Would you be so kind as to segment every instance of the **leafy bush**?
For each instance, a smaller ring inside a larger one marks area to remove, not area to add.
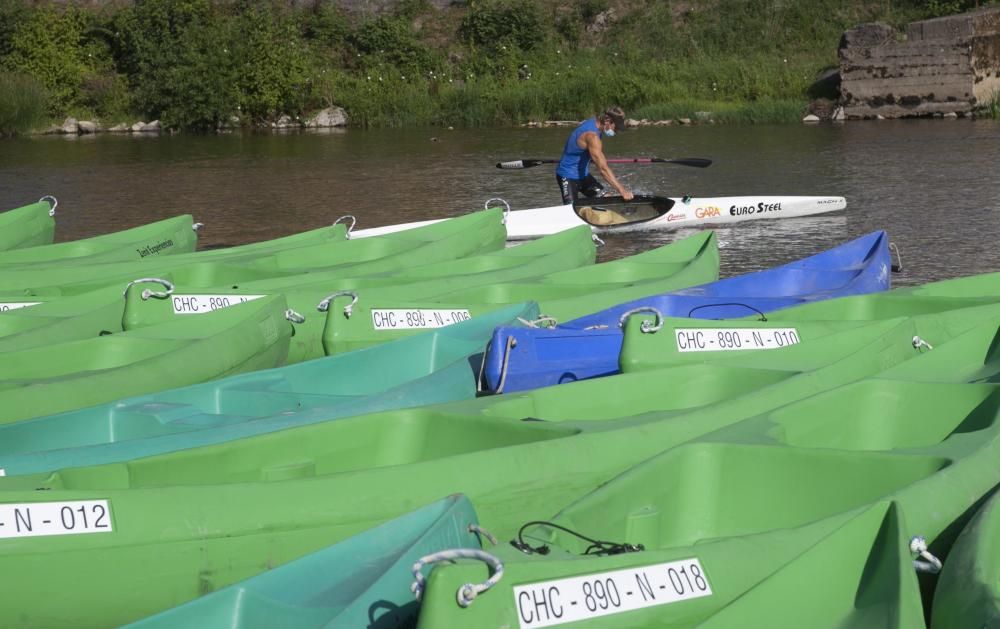
[[[468,15],[463,19],[458,32],[460,39],[474,46],[495,49],[501,46],[512,46],[529,52],[545,40],[546,31],[537,4],[528,0],[486,0],[471,3]]]
[[[31,131],[41,125],[46,120],[46,110],[48,95],[45,89],[40,82],[30,76],[5,72],[0,72],[0,136],[9,135]]]

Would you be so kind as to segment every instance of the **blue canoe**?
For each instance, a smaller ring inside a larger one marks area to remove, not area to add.
[[[419,607],[410,588],[413,578],[411,567],[424,556],[458,548],[479,550],[480,543],[476,515],[471,503],[463,495],[453,495],[321,550],[127,626],[131,629],[177,629],[189,627],[228,629],[248,629],[252,627],[314,627],[350,629],[368,627],[391,629],[414,625]]]
[[[643,308],[654,308],[664,316],[709,319],[739,318],[766,313],[812,301],[887,290],[890,285],[891,261],[887,234],[881,229],[824,252],[781,266],[677,291],[648,297],[629,302],[549,328],[521,328],[499,327],[494,331],[487,354],[484,376],[486,389],[496,392],[513,392],[618,373],[618,359],[622,343],[620,323],[624,314]]]
[[[474,398],[477,392],[477,372],[481,368],[483,351],[494,328],[538,317],[538,304],[529,302],[478,316],[467,321],[357,351],[137,397],[0,426],[0,474],[13,475],[44,472],[64,468],[112,463],[224,442],[308,424],[372,412]]]

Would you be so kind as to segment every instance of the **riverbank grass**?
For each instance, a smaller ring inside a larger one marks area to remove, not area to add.
[[[26,75],[6,72],[0,72],[0,136],[27,133],[40,126],[47,120],[48,115],[47,111],[48,93],[38,81]]]

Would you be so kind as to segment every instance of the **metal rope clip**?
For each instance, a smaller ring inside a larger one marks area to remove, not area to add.
[[[929,350],[933,350],[933,346],[932,346],[920,337],[916,335],[912,339],[912,344],[914,348],[919,350],[921,347],[925,347]]]
[[[290,308],[285,311],[284,315],[287,320],[292,322],[298,324],[304,323],[306,320],[304,316],[298,313]]]
[[[352,302],[344,308],[344,314],[346,318],[350,318],[354,306],[358,301],[358,296],[356,292],[344,290],[346,291],[338,291],[324,298],[317,306],[317,311],[325,312],[328,310],[333,299],[340,296],[349,296],[353,297]]]
[[[132,285],[149,282],[160,284],[166,288],[166,292],[155,291],[148,289],[144,289],[140,295],[142,300],[147,300],[151,297],[156,297],[162,299],[168,298],[174,292],[174,285],[166,279],[158,278],[141,278],[129,282],[126,286],[123,292],[123,297],[127,296],[128,290]]]

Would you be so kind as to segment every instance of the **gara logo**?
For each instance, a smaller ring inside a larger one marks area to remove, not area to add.
[[[717,217],[721,215],[721,211],[720,208],[712,206],[708,206],[704,207],[700,207],[695,210],[695,214],[697,218],[702,219],[712,217]]]

